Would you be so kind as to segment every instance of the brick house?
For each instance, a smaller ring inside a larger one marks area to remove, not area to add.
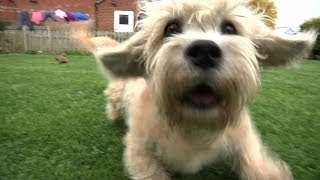
[[[64,11],[73,12],[80,12],[86,14],[88,14],[95,24],[96,29],[99,31],[131,32],[132,32],[136,18],[137,11],[136,10],[136,0],[0,0],[0,22],[4,22],[12,25],[16,25],[18,20],[19,14],[20,12],[25,11],[29,12],[30,16],[32,12],[41,11],[54,11],[60,9]],[[58,18],[58,22],[53,22],[49,21],[44,23],[54,26],[59,24],[66,23],[63,19]]]

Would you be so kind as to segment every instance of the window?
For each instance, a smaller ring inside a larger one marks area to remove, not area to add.
[[[120,15],[119,18],[119,24],[124,25],[128,25],[129,23],[129,16],[127,15]]]
[[[133,32],[134,22],[134,12],[132,11],[121,11],[115,10],[114,13],[114,31],[117,32]]]

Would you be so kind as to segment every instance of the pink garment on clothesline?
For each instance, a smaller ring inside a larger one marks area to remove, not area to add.
[[[35,23],[36,24],[40,24],[41,20],[42,22],[43,16],[42,18],[42,13],[38,11],[39,12],[32,12],[32,14],[31,21]]]
[[[67,18],[67,16],[66,12],[63,11],[59,9],[55,11],[55,15],[60,18],[64,19],[66,16]]]

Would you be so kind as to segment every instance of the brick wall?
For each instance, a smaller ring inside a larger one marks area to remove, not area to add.
[[[0,21],[5,22],[15,22],[17,18],[17,14],[15,8],[16,10],[16,4],[9,0],[1,0],[0,3]]]
[[[113,12],[115,10],[132,11],[136,11],[136,0],[106,0],[95,6],[96,0],[35,0],[38,2],[32,2],[29,0],[0,0],[0,21],[4,22],[8,22],[15,25],[17,24],[18,16],[19,12],[24,11],[32,12],[37,11],[54,11],[58,9],[73,12],[77,11],[82,13],[89,14],[92,19],[97,23],[97,27],[99,31],[113,31],[113,23],[114,19]],[[53,26],[57,23],[48,22],[48,24]],[[62,20],[59,20],[59,24],[66,23]],[[116,1],[116,4],[111,3]]]
[[[111,2],[111,0],[107,0],[97,6],[98,17],[97,18],[97,23],[100,31],[113,31],[114,25],[113,27],[114,16],[114,12],[115,10],[128,11],[134,11],[136,16],[136,1],[134,0],[118,0],[114,1],[118,4],[114,5]]]

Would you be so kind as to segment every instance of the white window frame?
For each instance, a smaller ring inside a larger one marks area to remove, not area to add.
[[[121,11],[115,10],[114,13],[114,31],[117,32],[133,32],[134,30],[134,11]],[[121,15],[125,15],[128,16],[128,24],[126,25],[120,24],[120,17]]]

